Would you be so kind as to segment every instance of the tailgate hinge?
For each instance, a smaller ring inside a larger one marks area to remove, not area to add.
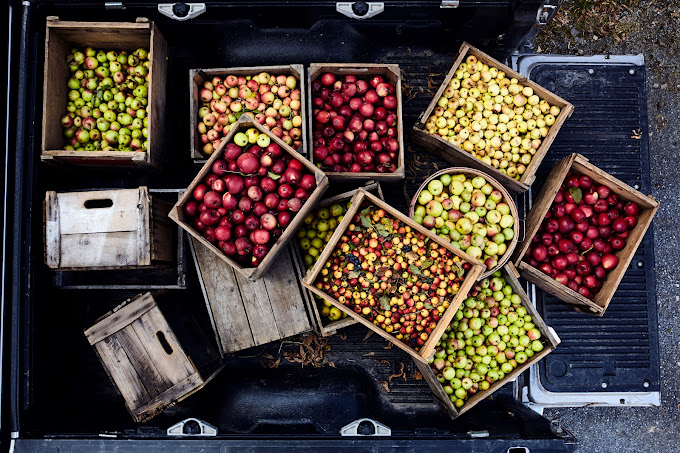
[[[458,8],[460,4],[460,0],[442,0],[440,6],[440,8]]]
[[[542,6],[538,8],[537,12],[536,21],[537,25],[541,27],[545,26],[556,14],[559,6],[558,0],[545,0]]]
[[[206,11],[206,7],[205,3],[188,3],[179,2],[175,3],[158,3],[158,11],[164,15],[178,21],[185,21],[197,17]]]
[[[380,423],[368,418],[361,418],[341,428],[340,433],[343,436],[391,436],[391,429],[388,427]]]
[[[372,2],[358,1],[356,2],[336,2],[336,11],[350,18],[361,20],[373,17],[384,11],[384,2]]]
[[[217,428],[198,419],[194,418],[188,418],[168,428],[167,433],[168,436],[194,436],[211,437],[216,436],[218,431]]]

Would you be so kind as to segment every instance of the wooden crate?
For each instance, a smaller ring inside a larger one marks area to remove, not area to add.
[[[402,110],[403,106],[401,84],[401,71],[397,64],[338,63],[337,63],[311,63],[308,69],[307,80],[308,87],[307,94],[308,105],[312,106],[311,82],[324,73],[329,72],[339,76],[344,76],[348,74],[353,74],[361,78],[376,75],[382,75],[385,80],[395,85],[395,95],[397,99],[397,130],[399,145],[397,168],[394,173],[362,172],[358,173],[346,172],[325,172],[331,180],[366,180],[370,179],[382,182],[392,182],[404,180],[405,173],[403,119]],[[308,110],[308,128],[309,137],[308,142],[310,159],[314,164],[313,145],[314,141],[313,118],[312,110]]]
[[[253,282],[236,272],[196,239],[192,237],[190,244],[201,287],[220,352],[222,356],[312,330],[308,312],[309,296],[298,284],[303,270],[297,266],[292,257],[291,245],[285,248],[278,256],[266,278]]]
[[[200,345],[205,353],[189,357],[158,306],[157,301],[161,294],[146,293],[124,303],[98,320],[93,326],[85,330],[85,334],[118,391],[125,400],[128,410],[136,422],[144,422],[192,394],[201,388],[221,370],[222,364],[216,350],[212,350],[206,345]]]
[[[427,109],[423,112],[414,126],[412,138],[415,142],[425,147],[431,153],[453,164],[459,164],[477,169],[488,173],[499,181],[510,191],[514,193],[521,193],[527,191],[535,179],[537,170],[565,120],[570,117],[573,111],[573,105],[530,80],[476,48],[467,43],[463,43],[451,68]],[[448,84],[462,61],[469,55],[474,55],[482,62],[490,67],[495,67],[505,72],[508,77],[518,79],[519,83],[532,88],[534,93],[551,104],[560,107],[561,111],[554,123],[550,128],[548,136],[544,138],[539,148],[535,153],[525,172],[518,181],[503,173],[498,169],[484,162],[450,142],[438,136],[432,135],[424,130],[424,124],[431,115]]]
[[[306,275],[302,283],[314,293],[328,301],[371,330],[394,344],[422,363],[427,363],[428,359],[433,355],[435,347],[446,327],[450,322],[472,286],[484,269],[483,264],[432,233],[377,197],[362,189],[358,189],[351,200],[351,206],[338,226],[324,251],[320,255],[315,265]],[[424,234],[432,240],[471,264],[463,283],[439,321],[420,351],[415,350],[386,332],[318,288],[313,284],[341,237],[345,232],[364,201],[383,209],[392,216],[409,226],[414,230]]]
[[[589,163],[587,158],[579,154],[571,154],[558,162],[549,174],[543,187],[526,219],[525,239],[517,249],[513,257],[514,264],[524,278],[563,301],[573,305],[580,311],[602,316],[607,308],[651,222],[658,208],[658,203],[653,197],[645,195]],[[523,261],[523,258],[527,251],[567,174],[570,170],[591,177],[594,183],[604,184],[623,201],[633,201],[639,205],[640,211],[637,224],[630,232],[625,248],[615,253],[619,259],[619,264],[614,270],[608,273],[600,291],[596,294],[593,300],[584,297]]]
[[[357,323],[354,319],[349,317],[325,324],[320,316],[317,300],[313,297],[315,296],[311,291],[307,290],[312,301],[311,310],[315,324],[315,329],[322,337],[331,336],[341,329]],[[356,190],[345,192],[321,201],[315,209],[315,211],[323,207],[329,206],[336,203],[345,203],[350,200],[356,192]],[[384,201],[384,198],[379,183],[369,181],[363,188],[365,190],[375,195]],[[293,246],[294,256],[297,260],[300,268],[305,269],[302,252],[296,244]]]
[[[199,136],[197,132],[198,120],[198,112],[201,105],[198,94],[201,86],[206,80],[210,80],[214,77],[224,77],[228,75],[245,76],[256,75],[262,72],[273,74],[293,75],[298,81],[298,87],[300,90],[300,96],[301,106],[300,115],[303,120],[301,128],[302,134],[302,147],[296,150],[301,154],[308,156],[307,135],[305,91],[305,81],[303,78],[303,65],[289,64],[291,65],[246,67],[198,69],[194,69],[190,70],[190,79],[189,83],[191,108],[190,117],[191,157],[196,164],[203,165],[207,159],[200,151]]]
[[[501,274],[521,299],[521,305],[527,309],[528,314],[532,316],[533,322],[541,333],[544,341],[544,350],[534,354],[526,363],[520,365],[502,379],[492,384],[488,390],[478,392],[469,398],[461,408],[456,408],[450,398],[444,391],[442,385],[438,381],[434,372],[428,364],[415,362],[421,373],[433,392],[435,398],[453,420],[469,410],[481,401],[491,395],[509,382],[514,380],[531,366],[537,363],[555,349],[560,342],[559,338],[552,329],[547,326],[526,294],[517,278],[519,275],[513,265],[510,263],[501,269]]]
[[[429,182],[445,174],[458,174],[462,173],[467,175],[480,176],[484,177],[493,187],[501,192],[503,197],[503,201],[509,205],[510,213],[514,219],[513,232],[514,230],[514,236],[507,248],[505,253],[495,268],[483,271],[485,272],[478,278],[482,279],[487,277],[497,270],[501,268],[509,261],[518,241],[520,220],[516,205],[514,200],[503,186],[495,179],[484,172],[470,168],[460,167],[452,167],[436,172],[423,182],[412,199],[409,208],[409,217],[413,218],[420,192],[426,188]]]
[[[51,268],[57,270],[86,270],[125,269],[151,266],[160,262],[168,262],[174,260],[175,250],[173,227],[167,216],[172,204],[149,195],[147,187],[143,186],[136,189],[119,189],[62,193],[47,191],[45,198],[45,227],[44,231],[45,249],[45,263]]]
[[[249,279],[256,280],[262,277],[273,263],[278,253],[294,235],[297,228],[306,216],[320,199],[328,186],[328,179],[324,173],[279,139],[248,115],[244,115],[233,126],[218,150],[216,150],[200,170],[180,199],[170,211],[169,217],[200,242],[216,254],[225,262]],[[227,143],[231,142],[234,135],[238,132],[252,127],[256,128],[262,133],[270,137],[271,141],[281,146],[282,150],[301,163],[315,176],[317,186],[279,238],[262,261],[259,266],[247,268],[242,266],[228,257],[218,248],[205,239],[187,220],[183,208],[184,204],[191,200],[193,190],[211,170],[213,162],[222,156]]]
[[[140,18],[135,22],[93,22],[61,21],[53,17],[48,19],[46,26],[45,61],[44,72],[42,134],[42,147],[41,160],[45,162],[93,166],[116,166],[153,168],[161,166],[164,144],[165,90],[166,81],[167,45],[162,35],[153,22]],[[148,102],[149,134],[147,151],[75,151],[62,149],[65,141],[60,121],[61,116],[66,113],[68,72],[66,68],[66,55],[72,47],[87,47],[85,46],[131,51],[141,47],[149,50],[149,58],[151,65],[149,72]]]

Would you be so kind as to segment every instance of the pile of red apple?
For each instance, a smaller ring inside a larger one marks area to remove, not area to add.
[[[315,177],[299,161],[288,156],[278,144],[272,142],[263,148],[255,144],[240,146],[235,143],[227,143],[222,156],[214,161],[210,172],[193,189],[192,198],[182,206],[188,221],[204,238],[215,245],[226,255],[246,267],[257,267],[316,187]]]
[[[375,75],[369,80],[360,79],[353,75],[345,75],[343,80],[339,80],[333,73],[325,73],[312,82],[313,147],[314,161],[319,167],[327,171],[340,172],[368,172],[391,173],[396,170],[399,155],[397,101],[395,85],[387,81],[380,75]]]
[[[625,247],[629,233],[637,224],[639,212],[638,204],[621,199],[605,185],[599,185],[589,177],[570,172],[555,197],[552,206],[546,215],[525,256],[526,262],[584,297],[591,299],[598,293],[607,274],[620,263],[615,253]]]

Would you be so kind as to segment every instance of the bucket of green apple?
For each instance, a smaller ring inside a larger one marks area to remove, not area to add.
[[[515,202],[507,191],[497,180],[478,170],[464,167],[453,167],[439,171],[428,178],[420,187],[410,204],[409,216],[415,221],[462,250],[472,257],[483,261],[487,269],[479,278],[485,278],[507,263],[517,243],[519,228],[519,219]]]

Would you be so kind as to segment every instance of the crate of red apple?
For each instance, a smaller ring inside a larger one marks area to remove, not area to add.
[[[317,168],[251,117],[243,116],[231,129],[220,146],[203,166],[182,197],[171,211],[170,217],[190,234],[242,274],[252,280],[260,278],[271,265],[276,254],[294,234],[296,229],[322,196],[328,185],[327,177]]]
[[[351,205],[317,262],[302,282],[306,287],[373,331],[382,336],[424,363],[431,356],[438,340],[467,293],[484,268],[482,264],[444,241],[368,192],[360,188],[351,201]]]
[[[405,175],[402,125],[401,76],[398,65],[362,64],[311,64],[308,71],[309,85],[308,95],[311,112],[309,119],[310,144],[312,143],[312,162],[326,172],[330,178],[363,179],[372,179],[380,181],[393,181],[403,179]]]
[[[513,258],[523,277],[562,300],[575,306],[579,309],[599,315],[604,314],[640,243],[658,207],[658,201],[641,193],[589,163],[583,155],[573,154],[556,163],[526,220],[526,239]]]
[[[190,74],[192,147],[191,158],[204,161],[219,147],[222,140],[228,133],[233,124],[244,114],[248,114],[288,145],[300,152],[306,140],[304,121],[304,87],[301,81],[303,69],[302,65],[271,66],[231,68],[193,69]]]
[[[516,278],[514,266],[509,264],[475,284],[437,344],[434,355],[427,365],[416,363],[424,378],[433,391],[435,397],[452,418],[456,418],[489,396],[550,353],[560,342],[559,338],[543,321]]]

